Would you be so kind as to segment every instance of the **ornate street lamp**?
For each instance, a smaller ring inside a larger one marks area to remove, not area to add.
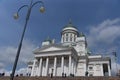
[[[19,12],[22,8],[27,7],[28,9],[27,8],[27,13],[25,21],[25,23],[23,31],[20,42],[18,48],[15,60],[14,65],[12,71],[12,73],[10,79],[11,80],[15,79],[14,78],[14,76],[17,64],[19,58],[20,50],[21,52],[22,43],[26,29],[27,25],[31,12],[32,9],[34,5],[38,4],[36,3],[41,3],[42,4],[40,8],[40,12],[43,13],[44,13],[45,9],[44,7],[44,3],[42,1],[38,1],[33,3],[33,0],[31,0],[31,1],[30,5],[24,5],[19,8],[17,12],[17,13],[14,14],[14,19],[18,19],[19,17]]]

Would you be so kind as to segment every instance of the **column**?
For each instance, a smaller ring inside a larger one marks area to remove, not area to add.
[[[38,70],[38,76],[41,76],[42,70],[42,58],[40,58]]]
[[[57,62],[57,57],[54,57],[54,67],[53,76],[56,76],[56,72]]]
[[[71,64],[71,71],[72,75],[74,72],[73,67],[74,69],[74,63],[72,58],[71,61],[72,59]]]
[[[62,56],[61,61],[61,73],[64,73],[64,56]]]
[[[74,61],[74,74],[75,76],[75,71],[76,67],[75,60]]]
[[[69,55],[69,76],[71,72],[71,55]]]
[[[107,63],[108,67],[108,73],[110,77],[111,75],[111,71],[109,63],[108,65]]]
[[[34,76],[35,73],[34,72],[36,60],[34,60],[33,63],[32,67],[31,76]]]
[[[74,65],[73,63],[74,68],[73,71],[74,69],[73,73],[75,76],[75,71],[76,67],[75,60],[74,61]]]
[[[101,64],[101,75],[99,76],[104,76],[103,68],[103,64]]]
[[[45,73],[47,77],[48,74],[48,68],[49,58],[47,56],[46,61],[46,72]]]
[[[75,74],[76,76],[77,68],[77,61],[75,59]]]

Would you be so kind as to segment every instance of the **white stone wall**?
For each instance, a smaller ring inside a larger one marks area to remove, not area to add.
[[[85,56],[86,54],[86,46],[87,48],[86,43],[85,37],[77,37],[76,40],[76,46],[74,46],[74,47],[78,54],[78,56]]]
[[[84,44],[78,44],[74,47],[78,54],[78,56],[85,56],[86,54],[86,53],[85,49],[86,51],[85,46]]]
[[[103,65],[101,64],[89,64],[88,66],[88,70],[89,76],[103,76]],[[90,69],[90,67],[91,67],[91,68]]]
[[[86,64],[86,60],[85,59],[83,60],[79,60],[77,67],[77,71],[76,76],[85,76],[86,68],[87,67]]]

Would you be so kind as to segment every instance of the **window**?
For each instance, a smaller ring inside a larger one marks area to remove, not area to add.
[[[66,33],[66,36],[68,36],[68,33]]]
[[[70,41],[72,41],[72,37],[70,37]]]
[[[93,74],[89,74],[89,76],[93,76]]]
[[[64,41],[64,36],[63,38],[63,43]]]
[[[74,33],[74,41],[76,41],[76,35]]]
[[[70,41],[72,41],[72,34],[70,34]]]
[[[66,37],[66,41],[68,41],[68,37]]]
[[[94,67],[89,67],[89,70],[92,70],[93,68]]]
[[[69,35],[72,37],[72,34]]]
[[[66,33],[66,43],[68,40],[68,33]]]

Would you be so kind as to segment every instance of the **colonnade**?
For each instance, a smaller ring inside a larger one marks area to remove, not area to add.
[[[43,61],[43,57],[40,57],[40,59],[38,61],[39,64],[38,65],[37,73],[35,74],[35,70],[34,72],[36,63],[37,60],[34,60],[32,68],[31,76],[37,76],[35,75],[39,76],[42,76],[42,73],[43,69],[42,71]],[[73,59],[71,55],[69,55],[68,58],[69,62],[68,60],[69,64],[68,62],[68,71],[67,75],[74,74],[75,72],[76,65],[75,67],[76,64],[74,63],[76,63],[74,59]],[[53,68],[52,72],[53,76],[57,76],[57,67],[58,57],[56,56],[52,58],[54,58],[53,61],[54,59],[53,64]],[[44,56],[45,62],[45,76],[48,76],[48,72],[49,66],[50,57],[46,57],[46,59]],[[61,73],[61,77],[64,72],[65,60],[65,56],[60,56],[61,60],[60,63],[61,61],[61,68],[60,66],[61,70],[61,71],[60,75]]]

